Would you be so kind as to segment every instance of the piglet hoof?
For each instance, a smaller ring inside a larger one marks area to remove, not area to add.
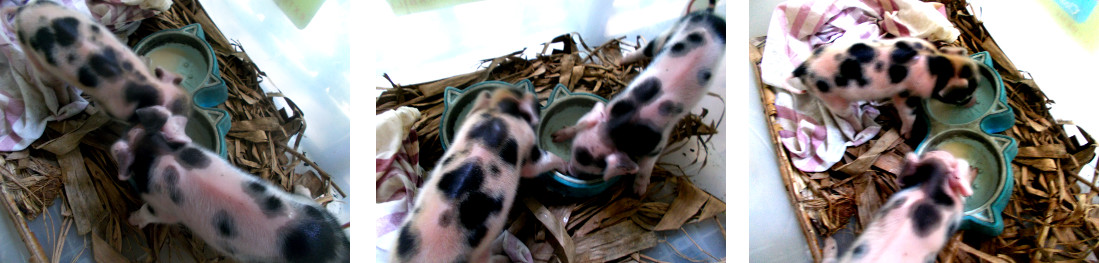
[[[647,190],[649,182],[635,182],[634,187],[634,191],[638,196],[642,196],[642,198],[647,191]]]
[[[311,199],[313,198],[309,189],[301,185],[295,185],[294,187],[294,191],[295,193]]]
[[[141,213],[141,209],[130,214],[128,221],[131,225],[136,226],[140,229],[144,228],[146,225],[150,223],[150,221],[146,216]]]
[[[569,128],[564,128],[562,129],[557,131],[552,134],[551,134],[553,142],[557,143],[566,141],[572,138],[574,134],[571,133]]]

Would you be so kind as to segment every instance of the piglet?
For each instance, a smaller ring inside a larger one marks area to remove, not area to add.
[[[963,159],[957,159],[950,153],[943,151],[930,151],[919,157],[911,153],[906,156],[906,164],[897,180],[902,189],[889,198],[845,254],[841,257],[840,262],[934,262],[936,255],[958,229],[964,214],[965,197],[972,195],[970,184],[973,174],[967,161]]]
[[[111,154],[119,164],[119,180],[132,180],[139,195],[147,203],[129,216],[129,222],[139,228],[151,223],[182,224],[216,250],[241,262],[349,262],[349,240],[335,218],[316,202],[306,196],[289,194],[277,186],[240,170],[215,154],[195,144],[184,134],[185,117],[174,115],[162,105],[138,109],[134,114],[139,122],[111,147]]]
[[[143,61],[104,27],[84,15],[49,1],[37,1],[17,8],[14,27],[20,44],[28,58],[37,69],[79,88],[87,93],[113,116],[134,123],[138,120],[132,115],[136,109],[157,105],[166,107],[175,115],[186,116],[190,111],[190,97],[178,84],[183,80],[180,76],[160,68],[150,72]]]
[[[555,142],[572,140],[571,157],[568,172],[571,176],[585,180],[598,178],[609,179],[620,175],[635,174],[634,191],[638,194],[644,194],[649,184],[649,177],[674,125],[694,108],[706,94],[716,74],[724,74],[725,20],[707,11],[698,11],[681,18],[669,31],[650,42],[640,52],[635,52],[624,58],[624,62],[636,61],[646,57],[654,57],[651,63],[621,92],[607,104],[598,103],[574,125],[556,131],[552,135]]]
[[[897,39],[857,41],[820,47],[814,50],[812,55],[792,72],[795,81],[804,85],[810,94],[818,97],[831,112],[847,121],[857,130],[862,130],[861,122],[855,116],[855,102],[880,100],[890,97],[901,118],[901,134],[907,138],[910,134],[917,114],[916,110],[925,98],[933,98],[948,104],[971,106],[976,102],[972,96],[978,85],[978,66],[976,61],[965,56],[964,48],[946,48],[946,52],[938,52],[930,42],[917,38],[895,38]]]
[[[416,200],[413,211],[400,226],[396,248],[391,252],[391,262],[489,262],[492,242],[500,233],[515,198],[520,177],[531,178],[550,170],[564,170],[565,161],[538,148],[534,129],[539,123],[538,105],[532,94],[519,92],[509,88],[501,88],[491,92],[482,92],[456,134],[454,143],[435,167]]]

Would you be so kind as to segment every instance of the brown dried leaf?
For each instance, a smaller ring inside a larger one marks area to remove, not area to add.
[[[577,241],[577,246],[587,249],[577,255],[577,262],[606,262],[626,256],[632,253],[652,247],[657,244],[657,236],[652,232],[644,229],[630,221],[623,222],[596,232],[587,237]]]
[[[674,177],[670,177],[669,180],[676,179],[678,182],[677,196],[654,229],[653,231],[670,230],[679,228],[698,212],[703,205],[709,200],[709,194],[693,185],[690,181],[682,178]]]

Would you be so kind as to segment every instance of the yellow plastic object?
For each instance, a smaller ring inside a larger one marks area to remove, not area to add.
[[[304,29],[309,23],[318,11],[325,0],[273,0],[274,2],[298,29]]]
[[[480,0],[386,0],[390,6],[394,14],[400,16],[420,12],[443,8],[454,6],[461,4],[482,1]]]

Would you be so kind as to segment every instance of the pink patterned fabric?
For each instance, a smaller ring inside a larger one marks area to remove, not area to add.
[[[781,127],[779,140],[790,153],[792,162],[798,169],[809,172],[818,172],[826,170],[841,159],[846,147],[860,145],[873,138],[882,129],[874,120],[879,114],[872,103],[859,104],[856,113],[865,129],[857,131],[852,128],[852,124],[834,116],[815,98],[807,94],[802,85],[791,79],[791,73],[795,67],[806,59],[814,48],[832,43],[881,38],[886,33],[896,36],[922,37],[934,41],[954,42],[959,34],[945,17],[945,9],[939,4],[924,3],[917,0],[790,0],[779,5],[773,12],[767,34],[765,48],[760,66],[762,79],[766,84],[777,87],[775,105],[778,110],[777,122]]]
[[[378,238],[377,247],[380,256],[391,249],[396,237],[398,228],[408,212],[412,210],[418,191],[425,179],[425,172],[418,162],[419,147],[417,133],[411,129],[413,124],[420,119],[421,115],[417,109],[410,107],[401,107],[397,109],[385,112],[377,116],[376,129],[376,178],[375,183],[377,192],[375,209],[376,213],[375,224]]]

